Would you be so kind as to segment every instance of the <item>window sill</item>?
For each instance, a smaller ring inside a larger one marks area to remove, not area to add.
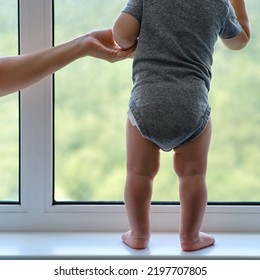
[[[120,233],[94,233],[54,232],[2,232],[0,235],[0,259],[96,259],[100,258],[141,259],[154,259],[158,258],[175,259],[256,259],[260,259],[260,233],[213,233],[217,243],[213,246],[196,252],[183,252],[180,248],[179,241],[177,233],[153,233],[149,248],[142,250],[132,250],[122,243],[120,237]]]

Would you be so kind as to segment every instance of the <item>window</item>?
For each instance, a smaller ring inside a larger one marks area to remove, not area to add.
[[[124,137],[126,114],[131,87],[131,61],[124,61],[112,66],[104,62],[93,60],[82,60],[55,74],[55,201],[89,202],[108,201],[121,201],[125,175],[125,144]],[[208,170],[209,200],[213,202],[260,202],[260,175],[258,164],[260,159],[259,132],[260,112],[258,108],[260,101],[258,91],[259,81],[255,63],[258,52],[254,45],[260,37],[254,37],[249,47],[238,53],[227,49],[219,42],[215,51],[215,59],[212,86],[210,94],[214,127]],[[54,0],[55,43],[63,42],[88,30],[110,27],[124,4],[118,0],[104,4],[102,0],[91,1],[81,0],[72,1]],[[162,153],[162,164],[159,174],[156,178],[154,190],[154,201],[178,201],[178,183],[172,168],[172,153]],[[253,25],[258,11],[249,7]],[[74,20],[76,14],[78,21]]]
[[[20,140],[20,172],[21,176],[20,205],[7,204],[0,205],[0,220],[1,228],[7,230],[120,230],[127,228],[127,223],[124,208],[120,203],[123,199],[123,188],[125,173],[125,121],[129,95],[131,88],[131,60],[112,64],[87,57],[75,62],[57,73],[22,91],[20,99]],[[256,90],[259,86],[259,71],[255,64],[259,59],[259,37],[257,33],[257,19],[259,15],[258,2],[255,0],[248,3],[252,24],[253,36],[248,48],[239,53],[228,51],[218,44],[215,55],[214,76],[210,97],[213,109],[214,131],[210,157],[208,182],[210,201],[215,203],[208,207],[204,228],[211,231],[248,231],[259,231],[260,206],[251,204],[260,202],[260,193],[258,165],[260,153],[258,144],[260,137],[258,130],[260,117],[258,111],[260,100]],[[104,0],[38,0],[23,0],[18,2],[20,7],[20,51],[24,53],[50,47],[53,43],[58,44],[95,29],[111,27],[116,16],[124,4],[121,0],[109,1],[104,4]],[[172,153],[162,153],[161,171],[155,183],[154,201],[160,203],[152,206],[152,221],[154,230],[178,230],[179,205],[166,202],[178,201],[177,181],[172,170]],[[224,203],[235,203],[230,205]]]
[[[1,157],[0,166],[0,203],[19,203],[19,116],[18,118],[19,113],[18,94],[12,94],[1,99],[0,106],[0,153]],[[11,0],[9,1],[0,1],[1,8],[0,12],[1,24],[1,28],[0,32],[1,36],[0,52],[0,56],[11,55],[18,55],[18,9],[16,0]]]

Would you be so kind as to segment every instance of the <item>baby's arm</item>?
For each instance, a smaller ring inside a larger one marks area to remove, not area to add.
[[[123,49],[128,49],[135,45],[137,41],[139,34],[140,25],[137,19],[129,14],[122,12],[116,20],[113,27],[113,33],[115,42]]]
[[[230,2],[233,7],[236,14],[238,20],[242,28],[242,30],[238,35],[233,38],[229,39],[222,39],[222,40],[226,47],[233,50],[238,50],[244,48],[247,44],[250,38],[250,25],[249,20],[246,9],[245,1],[243,0],[230,0]]]

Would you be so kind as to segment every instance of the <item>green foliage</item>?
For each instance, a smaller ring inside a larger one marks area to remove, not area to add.
[[[17,201],[18,199],[18,190],[19,168],[19,162],[18,155],[19,143],[18,101],[17,93],[12,95],[1,98],[0,107],[0,154],[1,158],[0,163],[0,201],[12,200]],[[0,35],[1,39],[0,50],[0,56],[9,55],[13,55],[18,53],[18,39],[17,0],[12,0],[6,1],[0,0],[0,18],[1,22]]]

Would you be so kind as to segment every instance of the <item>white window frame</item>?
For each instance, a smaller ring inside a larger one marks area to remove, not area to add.
[[[0,231],[16,230],[25,231],[29,230],[46,231],[55,231],[60,230],[69,231],[73,230],[88,231],[120,231],[128,228],[124,205],[53,205],[53,120],[53,107],[52,76],[45,79],[21,92],[21,205],[0,205]],[[27,53],[42,49],[52,47],[52,0],[20,0],[20,46],[21,54]],[[223,232],[231,231],[242,232],[260,232],[260,206],[207,206],[207,211],[204,223],[204,230]],[[152,205],[151,210],[152,225],[155,231],[178,231],[180,209],[179,205]]]

